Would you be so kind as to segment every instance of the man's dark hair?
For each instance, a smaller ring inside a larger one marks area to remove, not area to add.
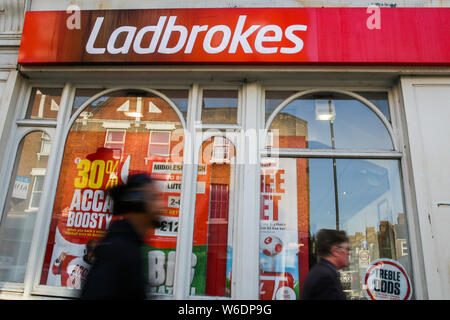
[[[112,214],[117,215],[124,214],[130,212],[145,212],[146,209],[145,206],[146,195],[139,190],[143,186],[149,183],[152,183],[153,181],[148,174],[144,173],[140,173],[138,174],[130,175],[126,184],[118,185],[108,190],[108,194],[109,194],[113,201],[113,207]]]
[[[340,245],[341,244],[349,241],[345,231],[340,231],[329,229],[322,229],[318,231],[316,244],[317,252],[319,257],[325,257],[331,254],[331,248],[336,245]]]

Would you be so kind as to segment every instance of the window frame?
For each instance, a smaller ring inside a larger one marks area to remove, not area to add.
[[[33,200],[36,194],[39,193],[39,203],[41,199],[43,192],[43,183],[45,179],[45,174],[38,173],[40,174],[33,174],[32,172],[33,178],[33,185],[30,192],[31,192],[28,206],[27,211],[36,211],[40,208],[38,207],[34,207],[32,206]],[[36,191],[35,190],[36,185],[39,178],[40,178],[44,179],[42,182],[42,190]]]
[[[3,220],[3,216],[10,183],[13,178],[14,168],[16,163],[20,144],[30,133],[39,132],[49,136],[51,142],[55,136],[55,129],[47,126],[38,126],[32,125],[28,126],[24,125],[14,127],[12,134],[14,138],[10,140],[6,147],[8,158],[6,163],[9,165],[2,167],[2,175],[8,178],[8,183],[2,184],[0,187],[0,194],[2,194],[2,198],[0,198],[0,224]],[[35,239],[38,233],[37,224],[38,219],[43,215],[45,208],[47,204],[44,195],[47,192],[50,185],[47,173],[44,178],[41,194],[40,205],[37,211],[36,216],[31,243],[30,250],[28,257],[25,274],[24,282],[19,283],[7,281],[1,281],[2,291],[9,292],[26,294],[30,287],[31,283],[30,275],[35,267],[34,261],[32,258],[34,252],[33,247],[36,243]],[[36,211],[35,208],[31,208],[31,197],[25,211]],[[47,167],[49,167],[50,159],[47,163]],[[32,184],[35,185],[35,179],[33,179]]]
[[[171,133],[170,131],[158,130],[150,130],[149,137],[149,141],[147,151],[147,159],[151,157],[152,155],[156,156],[165,157],[169,157],[171,154],[171,149],[170,151],[171,145]],[[152,134],[155,133],[168,133],[168,141],[167,143],[153,142],[152,144]],[[157,146],[167,146],[167,153],[150,153],[150,148],[152,145]]]
[[[217,129],[221,128],[230,129],[240,129],[242,126],[243,118],[242,114],[243,110],[243,91],[241,86],[223,84],[221,85],[212,85],[204,86],[206,85],[199,86],[199,92],[196,101],[196,124],[195,128],[212,129]],[[221,90],[225,91],[236,90],[238,94],[237,119],[235,124],[211,124],[202,122],[202,115],[203,107],[202,109],[203,93],[206,90]]]
[[[49,156],[51,149],[51,141],[49,137],[44,133],[43,132],[41,139],[41,145],[40,152],[36,155],[38,156],[38,160],[40,160],[40,157],[45,156]],[[49,150],[45,150],[45,148],[49,148]],[[50,145],[49,147],[49,143],[50,141]]]
[[[126,130],[124,129],[112,129],[106,128],[105,140],[104,145],[105,148],[108,148],[107,145],[116,145],[120,148],[113,148],[113,154],[115,150],[120,149],[120,158],[122,157],[125,145],[126,137]],[[110,132],[118,132],[123,133],[123,136],[122,141],[108,141],[108,137]],[[116,156],[114,153],[113,157],[115,158]]]
[[[227,164],[231,162],[230,155],[230,140],[220,136],[214,136],[212,155],[211,162],[219,164]],[[223,150],[221,152],[217,151],[219,150]]]

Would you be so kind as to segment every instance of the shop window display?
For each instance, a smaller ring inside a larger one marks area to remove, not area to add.
[[[0,281],[5,282],[23,282],[27,265],[33,230],[37,213],[40,206],[45,176],[47,168],[48,154],[44,155],[42,152],[42,146],[45,140],[45,150],[49,152],[51,147],[50,137],[41,131],[36,131],[28,134],[23,138],[19,145],[17,156],[10,182],[4,209],[2,215],[0,227]]]
[[[130,174],[147,171],[156,182],[163,195],[166,205],[162,213],[162,222],[160,227],[149,232],[145,239],[144,253],[147,264],[147,277],[152,293],[156,294],[171,295],[173,291],[175,254],[178,230],[179,204],[180,200],[184,145],[183,126],[178,113],[166,99],[156,93],[139,90],[123,90],[110,92],[87,104],[88,99],[82,98],[93,91],[87,92],[77,91],[76,107],[72,117],[70,130],[66,139],[52,215],[40,283],[46,285],[80,289],[92,263],[87,252],[102,238],[113,219],[121,219],[111,215],[111,200],[107,193],[108,188],[126,181]],[[153,142],[164,143],[164,156],[158,152],[150,152]]]
[[[317,261],[315,242],[316,233],[322,228],[344,230],[349,235],[351,251],[349,267],[340,271],[342,285],[350,299],[368,299],[365,290],[370,284],[364,282],[366,272],[371,264],[379,259],[392,260],[402,265],[410,278],[412,274],[409,252],[409,243],[401,183],[400,163],[395,157],[355,158],[333,157],[333,150],[393,150],[393,143],[385,125],[370,108],[352,97],[334,93],[322,93],[300,96],[285,105],[269,124],[270,142],[267,148],[324,149],[329,151],[328,156],[310,158],[307,154],[277,158],[263,157],[261,161],[260,270],[260,299],[299,299],[304,280],[309,270]],[[322,110],[326,116],[322,119],[318,116]],[[271,93],[268,100],[277,96]],[[387,104],[386,100],[379,105]]]

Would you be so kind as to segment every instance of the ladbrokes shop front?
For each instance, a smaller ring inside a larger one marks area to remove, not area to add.
[[[350,266],[340,271],[343,287],[351,299],[450,299],[448,231],[450,200],[448,193],[450,171],[444,162],[450,158],[446,145],[450,115],[450,51],[449,8],[180,8],[164,9],[108,8],[101,10],[72,6],[67,10],[44,11],[37,6],[26,12],[16,70],[11,70],[2,88],[0,213],[0,290],[2,298],[76,298],[92,263],[90,252],[114,219],[111,214],[112,203],[106,191],[109,187],[125,182],[131,173],[146,171],[156,180],[165,202],[161,226],[146,235],[144,253],[149,292],[161,299],[298,299],[308,270],[316,263],[315,236],[320,228],[346,230],[351,242]]]

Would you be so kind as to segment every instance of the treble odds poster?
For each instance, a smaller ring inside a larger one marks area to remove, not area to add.
[[[105,236],[106,232],[113,221],[123,217],[112,216],[112,202],[107,193],[108,188],[126,182],[129,175],[135,172],[131,166],[132,154],[124,154],[118,159],[114,157],[112,150],[99,147],[95,153],[87,154],[70,154],[69,159],[64,159],[58,190],[64,190],[56,195],[55,201],[41,280],[41,284],[60,286],[78,289],[82,287],[93,261],[93,248]],[[160,227],[149,232],[144,241],[146,245],[143,252],[147,272],[146,277],[153,292],[159,294],[172,294],[175,268],[175,253],[178,230],[182,171],[183,167],[182,163],[172,163],[161,157],[147,158],[146,170],[156,182],[165,202],[162,214]],[[208,165],[200,165],[198,169],[197,194],[197,202],[202,210],[197,211],[196,218],[198,225],[194,235],[194,248],[192,258],[191,280],[192,284],[191,293],[203,294],[205,287],[204,271],[206,263],[207,223],[208,218],[210,169]]]
[[[261,205],[260,228],[260,298],[264,300],[293,300],[299,298],[300,282],[304,277],[306,260],[305,255],[307,248],[305,238],[307,221],[301,219],[301,212],[306,212],[303,207],[305,206],[304,195],[306,188],[301,188],[302,175],[305,171],[304,160],[282,158],[263,162],[261,166]]]

